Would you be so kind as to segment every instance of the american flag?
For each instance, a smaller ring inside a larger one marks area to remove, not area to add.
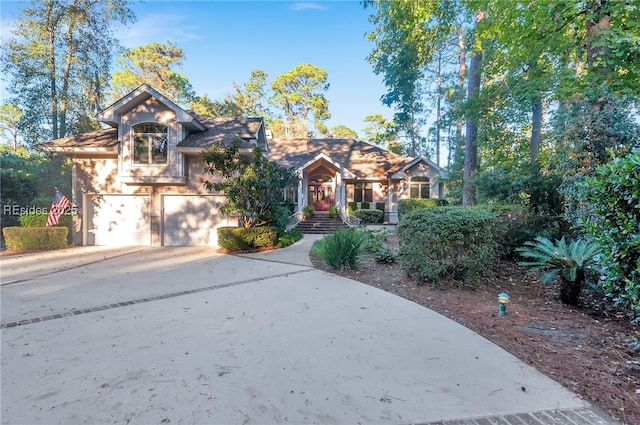
[[[66,208],[70,206],[71,202],[58,190],[56,190],[51,208],[46,222],[46,226],[53,226],[58,224],[60,216],[65,212]]]

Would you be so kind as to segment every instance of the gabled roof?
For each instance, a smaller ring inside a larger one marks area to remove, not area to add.
[[[403,163],[398,164],[389,170],[389,173],[392,178],[404,178],[404,173],[409,169],[418,163],[423,162],[437,170],[441,175],[444,173],[444,169],[431,160],[427,158],[423,157],[417,157]]]
[[[339,164],[357,178],[378,177],[386,177],[391,169],[401,168],[415,159],[402,156],[365,142],[348,139],[298,139],[294,140],[272,139],[269,142],[269,158],[276,161],[284,166],[298,169],[305,166],[320,154],[324,154],[334,162]]]
[[[238,137],[244,141],[240,148],[253,148],[257,144],[264,143],[265,136],[260,133],[264,131],[262,126],[263,122],[262,118],[249,118],[240,117],[236,118],[203,119],[204,131],[190,135],[178,144],[178,148],[194,148],[198,152],[210,146],[221,143],[229,143]],[[117,155],[119,142],[117,128],[110,128],[54,140],[39,144],[38,148],[46,152],[68,153],[93,152],[113,153]]]
[[[205,148],[214,145],[225,144],[229,143],[235,139],[239,138],[247,143],[240,146],[243,147],[254,147],[258,142],[258,134],[263,124],[262,118],[256,118],[239,117],[235,118],[225,118],[205,119],[203,123],[206,129],[205,131],[191,134],[177,144],[179,148]]]
[[[46,152],[55,153],[110,153],[117,154],[119,142],[118,139],[118,130],[115,128],[109,128],[54,140],[46,143],[38,144],[38,148]]]
[[[170,109],[176,114],[176,121],[192,131],[204,131],[205,127],[194,115],[185,110],[145,83],[140,86],[105,109],[96,116],[98,120],[113,127],[117,127],[119,121],[118,116],[143,103],[152,97],[156,99]]]

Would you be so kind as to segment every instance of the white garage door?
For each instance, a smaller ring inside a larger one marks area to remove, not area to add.
[[[85,240],[87,245],[151,245],[150,218],[150,195],[92,195],[87,197],[87,220],[88,226]]]
[[[196,195],[162,195],[162,230],[164,246],[217,246],[217,238],[216,227],[228,225],[226,220],[217,207],[217,203],[223,200],[223,197],[212,195],[208,196]]]

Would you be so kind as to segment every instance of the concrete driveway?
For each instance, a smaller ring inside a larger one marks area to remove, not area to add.
[[[219,255],[206,248],[120,248],[88,247],[1,258],[1,423],[6,424],[376,424],[443,423],[454,424],[608,424],[613,422],[558,384],[471,331],[423,307],[374,288],[312,268],[307,253],[314,238],[307,235],[304,240],[283,250],[243,255]]]

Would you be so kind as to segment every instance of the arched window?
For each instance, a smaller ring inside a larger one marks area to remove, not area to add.
[[[411,177],[410,186],[410,198],[430,198],[430,182],[428,177],[422,176]]]
[[[139,124],[133,127],[133,160],[134,164],[167,164],[167,134],[168,130],[166,126],[154,123]]]

